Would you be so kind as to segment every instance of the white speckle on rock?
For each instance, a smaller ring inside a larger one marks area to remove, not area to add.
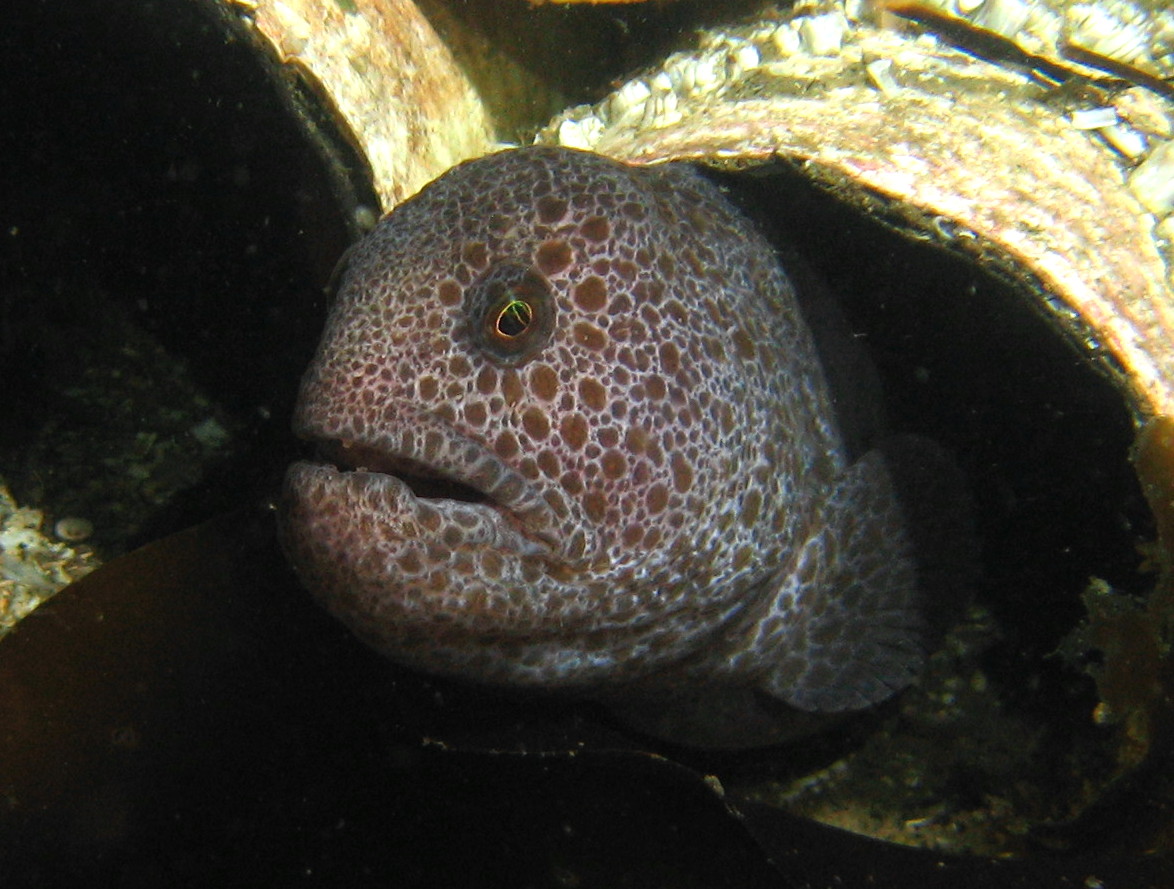
[[[836,13],[829,13],[822,15],[804,18],[799,25],[799,35],[804,49],[810,54],[820,56],[831,56],[839,52],[849,28],[848,24],[843,15]]]
[[[1124,123],[1117,123],[1112,125],[1101,128],[1099,132],[1109,145],[1129,160],[1137,160],[1144,155],[1148,147],[1148,141],[1144,134]]]
[[[1075,128],[1084,130],[1097,129],[1114,125],[1118,122],[1118,116],[1116,110],[1111,107],[1098,107],[1087,109],[1081,109],[1074,111],[1070,114],[1070,120]]]
[[[1135,197],[1155,216],[1163,217],[1174,211],[1174,141],[1167,141],[1155,148],[1146,159],[1129,175],[1128,184]]]
[[[885,95],[892,95],[901,89],[893,73],[893,64],[891,59],[878,59],[866,64],[866,71],[873,84]]]

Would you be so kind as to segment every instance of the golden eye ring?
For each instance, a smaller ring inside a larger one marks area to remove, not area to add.
[[[493,321],[493,326],[495,334],[507,340],[512,340],[519,336],[523,336],[534,320],[535,313],[533,307],[523,299],[511,296],[500,309]]]
[[[547,279],[530,266],[510,261],[500,261],[492,265],[466,291],[465,312],[472,338],[481,351],[502,366],[516,366],[531,360],[545,347],[555,328],[555,302],[552,288]]]

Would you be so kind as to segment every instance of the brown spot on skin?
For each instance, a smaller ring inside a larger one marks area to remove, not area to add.
[[[633,524],[627,526],[622,533],[621,540],[626,549],[635,549],[642,541],[645,535],[645,528],[641,525],[637,524]]]
[[[494,493],[503,501],[512,501],[518,497],[523,487],[523,482],[516,477],[511,477],[506,479],[497,486]]]
[[[568,208],[567,201],[553,196],[547,195],[539,199],[537,203],[537,213],[539,221],[548,225],[556,223],[564,217]]]
[[[513,226],[513,221],[509,216],[499,213],[494,213],[489,216],[488,227],[492,233],[499,235],[505,234]]]
[[[693,486],[693,470],[688,461],[680,453],[674,453],[671,458],[670,463],[674,481],[674,488],[680,493],[687,493]]]
[[[561,469],[560,462],[556,454],[550,450],[543,450],[538,454],[537,463],[543,474],[551,478],[557,477]]]
[[[689,312],[683,304],[677,299],[670,299],[661,305],[661,310],[665,314],[675,323],[686,327],[690,316]]]
[[[633,371],[639,371],[643,362],[639,361],[631,348],[626,347],[619,350],[616,357],[627,368]]]
[[[592,378],[582,378],[579,383],[578,388],[579,396],[586,406],[594,410],[601,410],[607,405],[607,391],[598,381]]]
[[[564,519],[570,514],[566,499],[558,490],[547,490],[542,497],[560,519]]]
[[[562,475],[559,480],[560,484],[567,493],[573,496],[580,494],[583,490],[583,482],[581,476],[576,473],[568,472]]]
[[[614,322],[609,327],[609,332],[613,339],[625,340],[633,344],[642,344],[646,338],[647,331],[643,323],[627,314]]]
[[[423,455],[429,459],[434,459],[444,451],[445,443],[444,439],[438,431],[430,430],[425,434],[423,442]]]
[[[510,431],[507,430],[500,433],[494,443],[494,450],[499,457],[505,460],[511,459],[518,454],[519,448],[516,436]]]
[[[454,281],[450,279],[442,282],[437,288],[438,299],[443,306],[450,307],[459,305],[462,299],[462,288]]]
[[[467,242],[462,247],[461,255],[463,262],[477,270],[483,269],[488,265],[489,259],[488,251],[485,244],[480,242]]]
[[[704,240],[714,229],[713,220],[710,219],[706,212],[699,207],[694,206],[689,209],[687,213],[688,221],[702,237]]]
[[[719,302],[713,299],[707,299],[703,302],[707,313],[716,326],[720,328],[725,328],[728,324],[730,320],[727,309],[722,306]]]
[[[537,408],[527,408],[522,415],[522,424],[528,436],[533,440],[538,441],[546,438],[550,430],[550,423],[546,414]]]
[[[603,349],[607,345],[608,339],[607,334],[597,326],[581,320],[574,325],[573,332],[574,338],[577,343],[587,348],[597,351]]]
[[[717,406],[717,417],[719,426],[723,434],[727,436],[732,433],[734,426],[734,415],[732,410],[728,404],[724,402]]]
[[[711,360],[717,363],[724,363],[726,360],[726,353],[721,341],[714,337],[706,337],[704,344],[706,353]]]
[[[666,397],[667,389],[664,379],[657,375],[650,375],[645,382],[645,390],[649,398],[660,400]]]
[[[417,387],[417,393],[419,398],[426,401],[431,401],[435,399],[439,392],[439,382],[435,377],[427,376],[419,379]]]
[[[663,484],[657,483],[649,488],[645,498],[647,507],[650,514],[655,515],[662,513],[667,506],[669,496],[667,488]]]
[[[516,404],[521,401],[525,393],[518,372],[511,368],[503,371],[501,381],[501,388],[506,404],[511,405]]]
[[[690,249],[681,252],[685,261],[688,265],[691,273],[694,277],[701,278],[705,276],[706,267],[695,251]]]
[[[620,292],[615,295],[608,307],[608,312],[613,316],[619,316],[624,315],[632,311],[633,307],[632,301],[627,294]]]
[[[594,312],[602,310],[606,304],[607,298],[607,288],[603,279],[593,274],[574,287],[573,296],[576,306],[584,311]]]
[[[757,522],[759,516],[762,503],[762,494],[756,489],[752,489],[747,491],[743,498],[742,508],[740,519],[743,526],[749,529],[753,527]]]
[[[502,574],[503,564],[503,559],[499,554],[491,550],[480,551],[479,558],[481,573],[490,578],[495,579],[500,578]]]
[[[584,509],[588,517],[593,521],[598,522],[605,516],[607,509],[607,499],[602,493],[595,491],[590,491],[583,498],[583,503]]]
[[[637,222],[642,221],[647,217],[647,209],[642,202],[628,201],[623,204],[620,209],[625,216]]]
[[[735,351],[739,358],[749,361],[755,357],[756,352],[756,348],[751,338],[743,329],[740,328],[734,332],[732,339],[735,347]]]
[[[466,377],[472,373],[472,364],[462,355],[458,354],[450,357],[448,367],[450,374],[457,377]]]
[[[483,425],[487,419],[487,411],[483,402],[472,402],[464,405],[463,412],[466,423],[478,427]]]
[[[627,466],[627,461],[623,454],[614,450],[609,450],[602,455],[601,463],[603,471],[605,477],[613,480],[621,478],[626,474]]]
[[[537,397],[545,401],[552,401],[558,392],[559,388],[557,373],[549,365],[537,365],[530,368],[529,373],[529,388]]]
[[[661,344],[659,351],[659,355],[661,363],[667,373],[671,375],[676,374],[680,367],[680,353],[676,345],[671,342],[666,342]]]
[[[400,569],[407,574],[412,575],[418,574],[422,568],[422,564],[417,553],[410,551],[398,557],[396,561]]]
[[[417,511],[417,519],[422,527],[427,531],[432,532],[438,532],[442,523],[442,518],[439,512],[433,508],[425,504],[421,504]]]
[[[553,276],[560,273],[570,266],[573,260],[573,253],[569,244],[561,240],[544,241],[537,249],[535,255],[535,265],[545,276]]]
[[[560,423],[559,430],[563,441],[571,448],[577,451],[582,449],[587,440],[588,426],[584,417],[579,414],[572,414],[563,418]]]
[[[739,571],[745,569],[754,562],[755,554],[754,547],[746,546],[739,549],[735,555],[733,561],[734,568]]]
[[[498,376],[497,372],[493,367],[483,366],[477,375],[476,386],[478,392],[482,394],[487,395],[495,391],[498,383]]]
[[[584,221],[579,227],[579,230],[584,237],[591,241],[598,243],[605,241],[611,236],[611,227],[609,222],[605,217],[599,216],[593,216]]]
[[[613,427],[606,427],[599,430],[596,437],[599,443],[605,447],[612,448],[618,444],[620,438],[618,430]]]
[[[639,455],[644,453],[647,447],[648,441],[648,434],[644,429],[633,427],[629,428],[625,436],[625,446],[626,450],[633,454]]]

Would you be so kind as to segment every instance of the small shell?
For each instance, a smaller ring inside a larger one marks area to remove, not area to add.
[[[92,522],[82,517],[70,516],[59,519],[54,525],[54,535],[60,540],[70,543],[82,542],[92,536],[94,530]]]

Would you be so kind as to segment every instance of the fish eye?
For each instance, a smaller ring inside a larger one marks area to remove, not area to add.
[[[520,365],[537,355],[549,340],[554,327],[554,299],[549,282],[531,267],[512,262],[501,262],[491,266],[466,292],[466,312],[473,337],[478,347],[497,363],[509,366]]]
[[[523,335],[530,326],[534,318],[534,311],[530,304],[519,298],[510,295],[492,322],[496,334],[508,340]]]

